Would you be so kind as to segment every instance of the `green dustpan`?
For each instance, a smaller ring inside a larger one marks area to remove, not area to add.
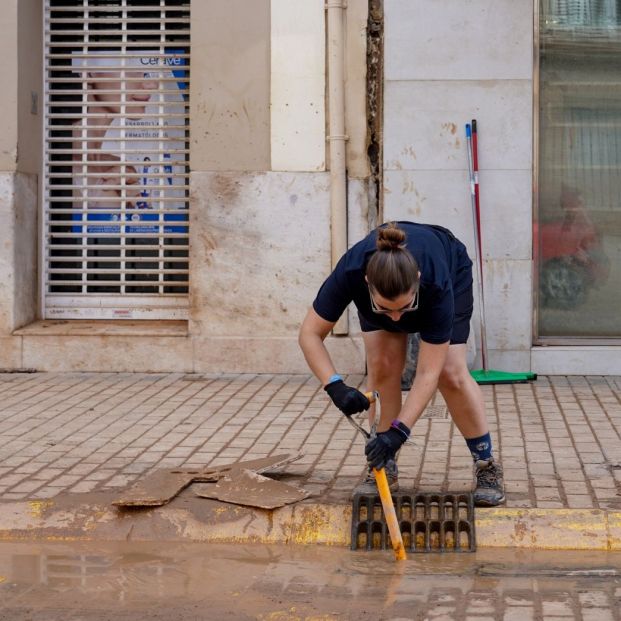
[[[538,379],[536,373],[528,372],[515,372],[515,373],[496,370],[477,369],[470,372],[472,376],[478,384],[483,385],[483,384],[524,383]]]

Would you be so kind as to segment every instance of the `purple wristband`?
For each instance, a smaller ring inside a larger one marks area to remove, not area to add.
[[[410,433],[410,429],[402,422],[396,419],[391,422],[390,427],[398,431],[404,436],[406,440],[409,439]]]

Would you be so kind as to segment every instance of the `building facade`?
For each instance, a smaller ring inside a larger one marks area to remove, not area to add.
[[[6,0],[1,18],[4,130],[0,136],[0,207],[7,223],[1,230],[0,365],[4,369],[294,373],[308,371],[297,344],[297,329],[317,290],[341,252],[383,220],[409,220],[447,225],[476,255],[465,124],[477,119],[486,334],[491,367],[512,372],[621,374],[619,304],[619,145],[617,137],[621,109],[616,72],[621,13],[616,1],[393,0],[271,0]],[[327,341],[340,373],[364,372],[364,356],[356,315],[351,309]],[[481,364],[478,304],[471,347],[473,367]]]

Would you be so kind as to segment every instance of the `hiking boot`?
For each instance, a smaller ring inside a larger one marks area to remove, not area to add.
[[[374,494],[378,493],[374,472],[369,467],[364,481],[355,488],[354,493],[369,494]],[[390,491],[394,492],[398,491],[398,469],[396,461],[390,459],[386,464],[385,469]]]
[[[503,474],[502,467],[492,457],[488,460],[477,460],[475,463],[476,486],[474,492],[474,502],[475,506],[486,507],[496,506],[505,501]]]

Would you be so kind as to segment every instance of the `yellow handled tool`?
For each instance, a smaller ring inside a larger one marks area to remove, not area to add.
[[[406,560],[406,554],[400,529],[397,517],[384,468],[378,469],[374,469],[375,479],[387,524],[396,560]],[[372,426],[370,435],[373,439],[376,434],[376,427],[380,417],[379,393],[374,391],[365,393],[365,395],[371,403],[376,402],[376,410],[375,421]]]

